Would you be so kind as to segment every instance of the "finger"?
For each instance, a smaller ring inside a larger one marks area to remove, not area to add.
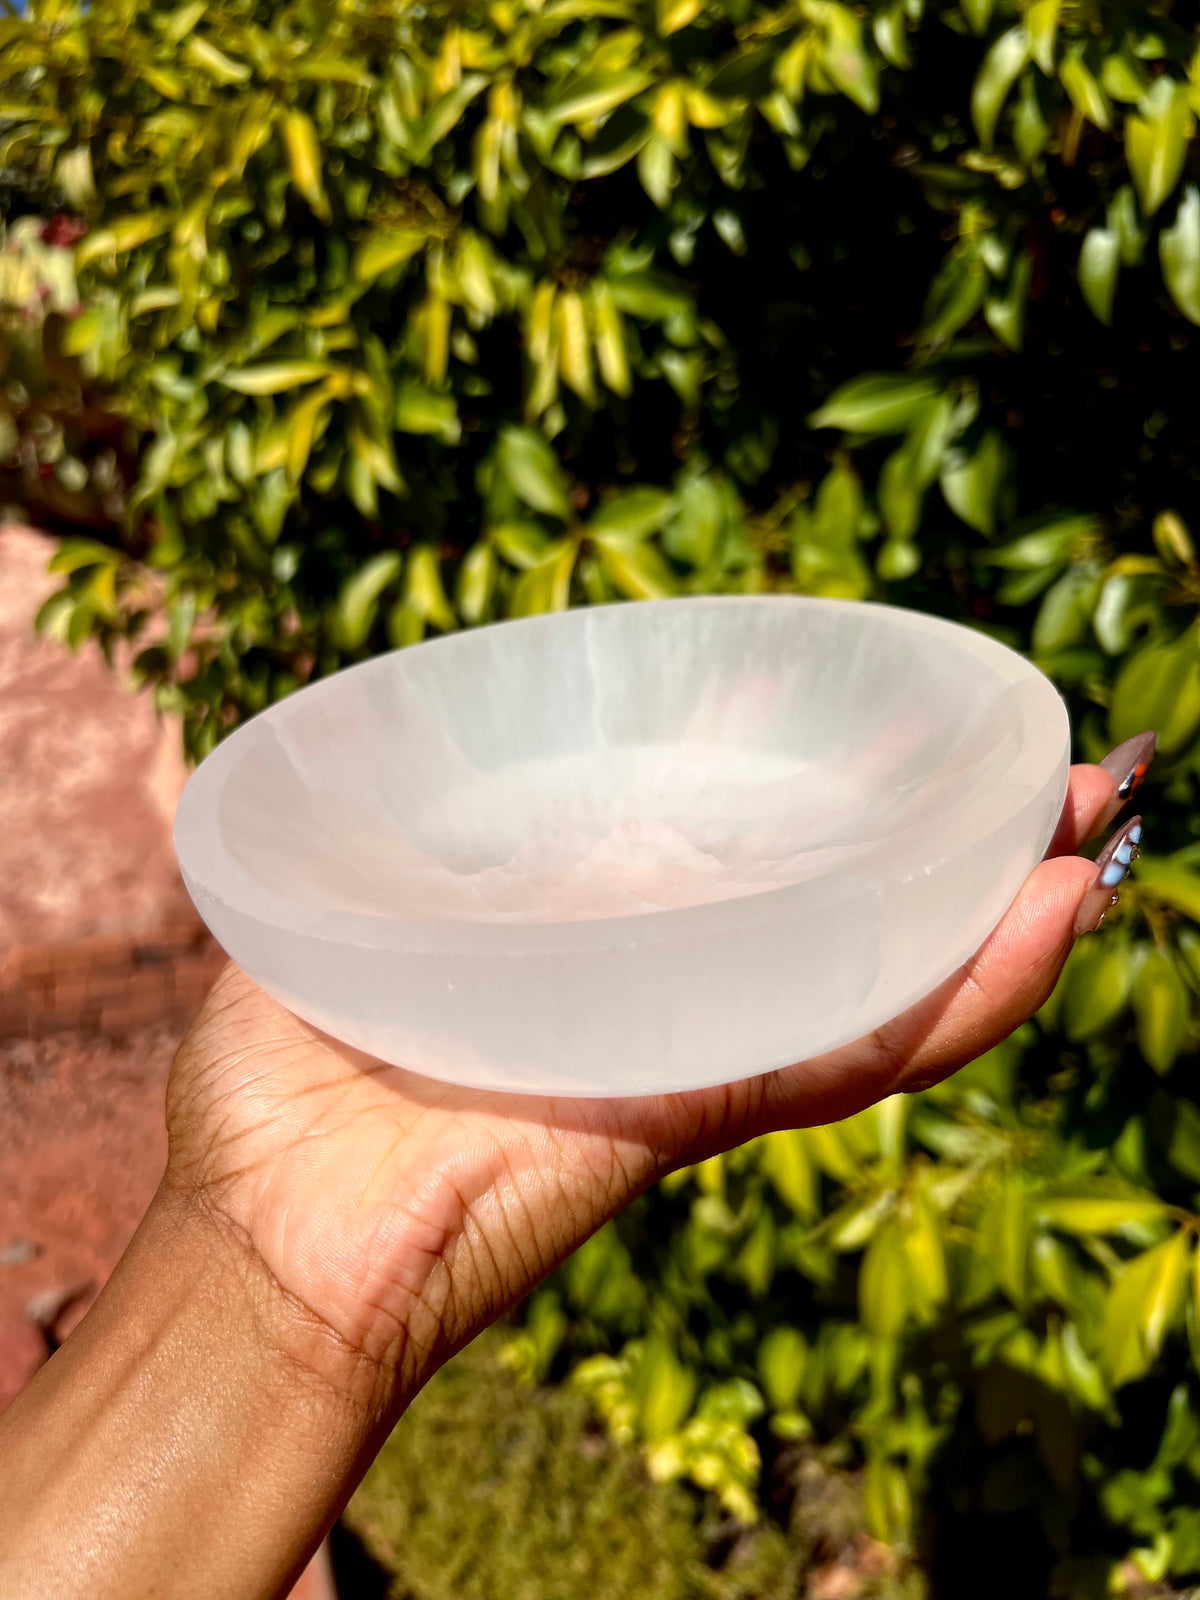
[[[1096,867],[1081,858],[1067,857],[1038,865],[1007,913],[977,954],[927,998],[857,1043],[761,1079],[761,1098],[754,1114],[761,1130],[837,1120],[899,1090],[910,1090],[937,1082],[997,1044],[1041,1006],[1054,987],[1073,942],[1077,910],[1096,879]]]
[[[1097,765],[1078,764],[1071,768],[1067,796],[1058,826],[1047,853],[1051,858],[1075,853],[1081,845],[1104,830],[1132,796],[1143,780],[1154,757],[1156,741],[1153,731],[1137,735],[1118,746]]]
[[[1078,764],[1070,769],[1067,794],[1058,824],[1046,854],[1048,859],[1073,855],[1098,830],[1101,818],[1112,806],[1116,793],[1116,784],[1112,776],[1100,765]]]

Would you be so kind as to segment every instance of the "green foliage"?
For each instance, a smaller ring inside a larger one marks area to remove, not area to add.
[[[389,1593],[403,1600],[573,1600],[584,1590],[601,1600],[791,1600],[816,1542],[809,1527],[797,1527],[789,1540],[770,1524],[754,1529],[732,1552],[681,1486],[652,1483],[636,1450],[597,1434],[585,1397],[569,1388],[531,1392],[495,1359],[500,1336],[485,1336],[432,1379],[374,1462],[344,1515],[346,1523],[394,1578]],[[887,1600],[900,1600],[899,1583],[886,1587]]]
[[[1017,1559],[1043,1564],[1061,1594],[1086,1593],[1130,1552],[1147,1579],[1200,1573],[1194,1275],[1200,1123],[1190,1092],[1200,978],[1200,571],[1194,546],[1200,437],[1188,366],[1200,318],[1200,62],[1192,10],[1123,0],[791,0],[495,0],[409,8],[375,0],[234,0],[220,8],[40,0],[0,25],[0,137],[11,209],[58,209],[42,245],[71,234],[82,308],[67,298],[30,322],[15,279],[0,446],[26,489],[65,477],[92,527],[63,543],[43,626],[68,642],[133,640],[138,672],[202,756],[228,727],[317,674],[429,633],[573,604],[723,590],[879,598],[964,619],[1029,652],[1068,696],[1082,755],[1154,727],[1162,756],[1142,804],[1152,847],[1109,930],[1081,944],[1039,1020],[945,1088],[830,1129],[786,1133],[665,1185],[582,1251],[534,1305],[511,1359],[530,1373],[572,1368],[616,1434],[643,1442],[653,1472],[709,1485],[738,1518],[752,1515],[760,1457],[810,1432],[850,1440],[865,1458],[867,1503],[877,1533],[942,1555],[955,1541],[1015,1593],[1037,1589]],[[92,417],[115,420],[118,442],[95,446]]]

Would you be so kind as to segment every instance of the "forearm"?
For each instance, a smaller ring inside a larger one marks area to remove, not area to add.
[[[250,1253],[190,1205],[165,1193],[156,1199],[117,1271],[88,1317],[0,1420],[0,1593],[8,1600],[118,1600],[252,1600],[286,1593],[404,1404],[384,1374],[330,1348],[328,1334],[283,1297]]]

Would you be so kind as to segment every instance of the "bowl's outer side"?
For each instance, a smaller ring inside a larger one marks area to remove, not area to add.
[[[196,771],[179,809],[175,836],[183,877],[201,915],[232,958],[290,1010],[334,1037],[387,1061],[436,1078],[488,1090],[594,1096],[640,1095],[701,1087],[780,1068],[866,1035],[930,992],[974,953],[999,920],[1050,841],[1065,797],[1070,743],[1065,707],[1047,680],[1012,652],[966,629],[889,607],[860,607],[948,634],[949,641],[995,660],[1011,685],[1010,713],[1024,740],[1022,764],[1012,783],[999,783],[984,810],[941,818],[934,849],[928,835],[898,840],[851,875],[686,910],[565,925],[463,927],[449,943],[438,930],[398,929],[376,919],[302,915],[263,891],[224,854],[214,821],[220,789],[255,722],[240,730]],[[852,605],[791,598],[662,602],[668,605]]]

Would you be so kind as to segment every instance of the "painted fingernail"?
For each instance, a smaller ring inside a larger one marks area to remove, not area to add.
[[[1132,863],[1140,854],[1143,825],[1142,816],[1135,816],[1127,821],[1112,837],[1096,859],[1096,875],[1077,913],[1074,928],[1076,934],[1094,931],[1100,927],[1107,912],[1118,900],[1117,888],[1126,876]]]
[[[1152,732],[1145,732],[1134,736],[1117,747],[1098,764],[1113,778],[1117,785],[1116,793],[1095,824],[1094,833],[1102,831],[1115,816],[1140,785],[1155,755],[1156,735]]]

